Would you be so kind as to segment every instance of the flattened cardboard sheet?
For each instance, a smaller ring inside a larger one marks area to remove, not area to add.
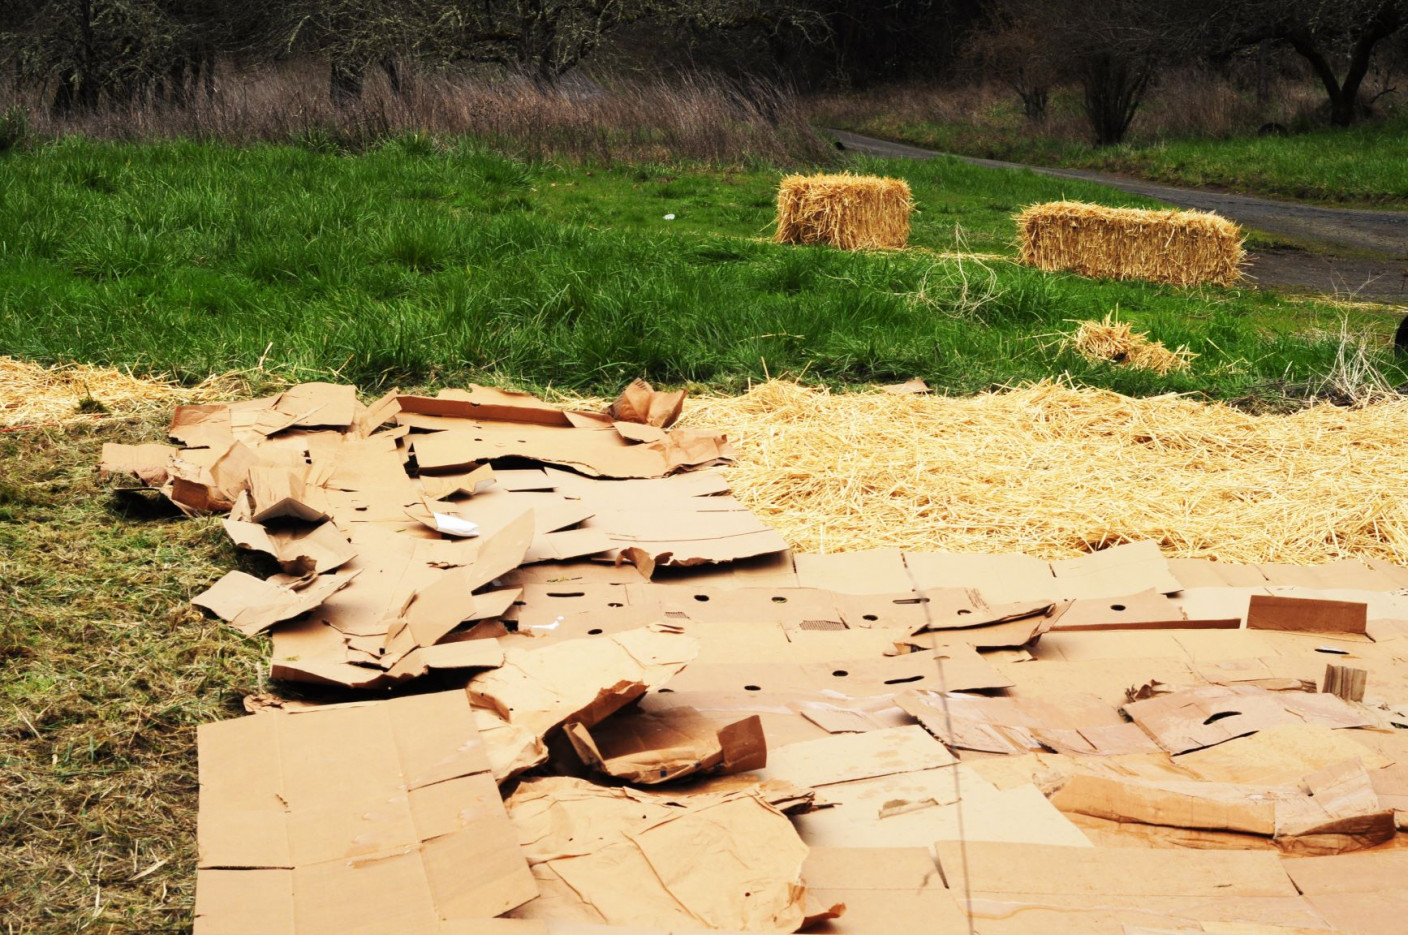
[[[1259,687],[1214,685],[1189,689],[1126,704],[1123,710],[1167,752],[1177,754],[1209,746],[1276,726],[1309,722],[1340,728],[1365,727],[1373,723],[1341,699],[1324,693],[1272,692]]]
[[[171,446],[159,444],[147,444],[131,445],[112,443],[103,443],[99,468],[101,476],[128,475],[136,478],[149,487],[160,487],[169,480],[178,449]]]
[[[1344,855],[1285,859],[1281,864],[1298,889],[1336,930],[1357,935],[1397,935],[1403,931],[1403,921],[1408,910],[1408,893],[1403,886],[1403,880],[1408,878],[1408,849],[1399,848]]]
[[[327,575],[317,575],[300,589],[263,580],[242,572],[231,571],[203,593],[192,599],[192,603],[210,611],[246,635],[253,635],[277,623],[291,619],[316,608],[337,591],[347,586],[358,575],[357,571],[337,572]]]
[[[835,734],[821,739],[783,746],[772,751],[765,776],[812,788],[894,774],[934,769],[949,766],[957,762],[952,753],[920,727],[909,725],[854,734]]]
[[[566,777],[552,777],[524,782],[506,803],[544,896],[515,912],[523,917],[652,928],[667,932],[707,929],[796,932],[806,918],[806,898],[801,873],[807,850],[789,821],[756,791],[669,796],[625,788],[609,788]]]
[[[502,804],[463,692],[454,691],[375,702],[266,713],[205,725],[199,729],[201,798],[195,932],[199,935],[241,932],[285,932],[301,935],[439,930],[441,923],[498,916],[535,897],[537,889]]]
[[[1049,749],[1059,753],[1103,756],[1157,752],[1160,748],[1136,725],[1125,721],[1114,707],[1091,695],[1068,695],[1045,698],[973,696],[950,692],[947,696],[927,691],[910,691],[896,697],[897,704],[918,720],[929,732],[951,747],[994,753],[1019,754],[1038,749]]]

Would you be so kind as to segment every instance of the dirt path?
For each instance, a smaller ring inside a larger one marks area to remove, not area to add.
[[[1408,306],[1408,262],[1408,212],[1332,208],[1212,191],[1182,188],[1088,170],[1040,167],[955,155],[968,163],[995,169],[1026,170],[1045,175],[1093,182],[1186,208],[1214,211],[1248,228],[1315,246],[1313,250],[1273,249],[1252,253],[1249,258],[1249,273],[1261,285],[1344,296]],[[933,151],[832,129],[830,133],[848,150],[885,157],[927,159],[942,155]]]

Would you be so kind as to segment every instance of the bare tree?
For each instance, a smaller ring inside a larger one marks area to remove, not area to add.
[[[1344,127],[1353,123],[1360,112],[1360,93],[1380,44],[1400,31],[1408,22],[1408,0],[1210,0],[1185,6],[1185,12],[1203,23],[1209,46],[1246,47],[1270,40],[1282,41],[1307,61],[1326,91],[1331,125]]]

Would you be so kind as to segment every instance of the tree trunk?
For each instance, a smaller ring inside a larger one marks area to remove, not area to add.
[[[1096,146],[1116,145],[1122,141],[1135,115],[1151,77],[1150,71],[1142,64],[1108,54],[1091,56],[1084,64],[1081,75],[1084,94],[1084,107],[1094,135]]]

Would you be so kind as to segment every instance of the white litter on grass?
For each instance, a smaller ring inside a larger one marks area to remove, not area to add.
[[[672,213],[664,215],[664,220],[675,220],[676,215]]]

